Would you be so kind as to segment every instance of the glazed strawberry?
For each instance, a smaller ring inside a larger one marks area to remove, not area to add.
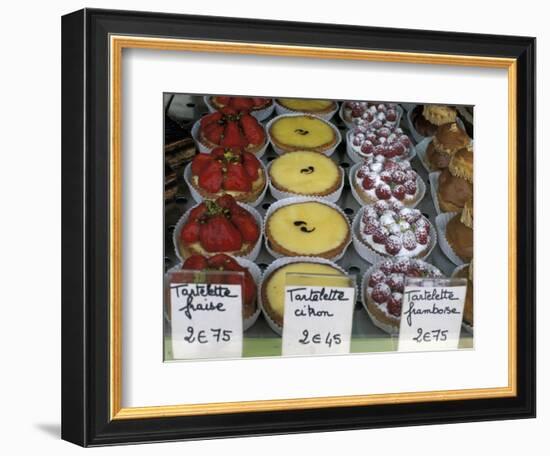
[[[207,207],[205,203],[202,203],[190,210],[189,220],[192,221],[198,220],[200,218],[207,212]]]
[[[242,245],[242,237],[238,229],[223,215],[217,214],[218,215],[211,216],[201,227],[199,235],[200,241],[205,250],[209,252],[215,252],[236,251],[240,249]]]
[[[241,111],[248,111],[253,108],[253,104],[252,99],[245,97],[234,97],[231,101],[230,106],[236,110]]]
[[[200,227],[200,223],[195,220],[191,221],[188,221],[183,227],[180,234],[181,239],[185,242],[190,244],[198,241],[199,239]]]
[[[255,108],[256,107],[263,106],[267,104],[268,100],[267,98],[253,97],[252,100],[252,102]]]
[[[212,124],[216,123],[221,120],[223,116],[221,112],[216,112],[209,114],[201,118],[200,123],[201,127],[203,128],[211,124]]]
[[[220,110],[220,111],[226,118],[235,116],[239,113],[236,110],[230,107],[225,107]]]
[[[246,242],[255,243],[259,237],[260,231],[257,223],[253,216],[247,212],[245,213],[233,213],[231,219],[232,223],[237,227],[242,236],[242,239]]]
[[[253,181],[258,178],[258,172],[261,167],[259,160],[252,154],[248,152],[244,152],[242,155],[243,163],[244,167],[249,178]]]
[[[223,166],[220,162],[213,160],[205,166],[205,168],[199,176],[199,186],[203,188],[207,191],[211,193],[217,193],[222,188],[223,176],[222,170]]]
[[[246,143],[239,129],[238,124],[234,121],[230,121],[226,123],[226,124],[224,133],[220,143],[221,146],[226,147],[245,147]]]
[[[223,253],[220,253],[208,258],[207,262],[209,267],[218,269],[223,270],[236,271],[240,271],[242,268],[235,259]]]
[[[203,133],[206,138],[210,141],[216,144],[220,143],[223,137],[224,131],[224,125],[216,123],[212,123],[203,128]]]
[[[191,167],[192,172],[194,175],[198,175],[205,169],[206,165],[207,165],[213,161],[213,155],[206,154],[202,154],[198,153],[193,159]]]
[[[198,270],[200,271],[206,269],[208,265],[205,257],[201,255],[193,255],[188,258],[185,261],[182,266],[182,269],[194,270]]]
[[[256,145],[263,144],[265,140],[265,133],[262,127],[254,117],[248,114],[241,115],[240,124],[246,137],[248,144],[252,144]]]
[[[245,168],[239,164],[229,163],[226,168],[225,178],[223,184],[223,189],[231,191],[241,191],[246,192],[250,191],[252,187],[250,179],[246,172]]]
[[[231,97],[227,96],[215,96],[217,97],[213,97],[218,104],[221,105],[227,105],[230,103]]]

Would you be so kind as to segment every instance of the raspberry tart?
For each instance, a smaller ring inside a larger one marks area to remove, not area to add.
[[[399,257],[422,258],[428,255],[434,244],[435,231],[428,220],[424,217],[418,209],[406,208],[399,200],[389,204],[385,201],[380,201],[371,206],[367,206],[358,214],[359,219],[358,235],[361,242],[378,254],[384,257]]]
[[[228,107],[238,111],[247,111],[252,113],[266,108],[272,105],[273,103],[272,99],[261,97],[249,97],[227,96],[218,95],[216,96],[211,96],[208,100],[212,107],[218,110]]]
[[[261,237],[260,226],[254,215],[244,207],[238,204],[231,195],[225,194],[214,201],[206,200],[190,210],[187,219],[175,237],[179,253],[181,258],[186,258],[194,254],[200,254],[209,256],[219,253],[226,253],[238,256],[245,256],[251,253]]]
[[[225,107],[218,111],[206,115],[200,119],[198,136],[199,142],[208,148],[212,149],[220,146],[226,148],[240,148],[247,152],[256,153],[262,149],[266,142],[266,135],[263,127],[256,118],[252,116],[246,111],[238,111],[232,108]]]
[[[384,200],[388,202],[401,201],[405,206],[412,207],[418,203],[423,196],[424,185],[417,173],[412,169],[409,160],[397,161],[394,159],[386,159],[383,155],[369,158],[364,164],[354,166],[351,178],[351,182],[356,193],[362,203],[373,204],[380,200]]]
[[[440,270],[431,264],[421,260],[404,258],[387,259],[370,268],[365,275],[363,283],[363,303],[374,324],[381,329],[391,334],[398,334],[399,332],[405,277],[415,277],[438,278],[443,276]]]
[[[361,159],[365,160],[381,155],[387,158],[392,158],[399,160],[410,158],[412,145],[411,139],[404,133],[402,129],[388,123],[384,124],[377,120],[369,126],[358,126],[348,132],[348,148]],[[351,155],[354,161],[358,161],[352,154]]]
[[[341,113],[342,120],[348,124],[359,126],[368,126],[377,121],[390,125],[397,125],[399,118],[399,114],[397,104],[393,103],[382,103],[363,101],[347,101],[342,104]]]
[[[191,164],[191,170],[190,185],[205,199],[214,199],[225,194],[231,194],[236,201],[252,202],[258,199],[266,186],[266,177],[265,172],[260,162],[254,154],[238,149],[231,149],[219,147],[212,150],[211,154],[201,153],[195,156]]]
[[[297,151],[292,153],[282,155],[276,158],[271,164],[269,168],[269,174],[271,186],[279,191],[298,195],[323,197],[331,194],[341,187],[343,177],[343,173],[333,160],[321,153],[309,151]]]
[[[225,254],[219,254],[209,257],[197,254],[194,254],[187,258],[181,266],[181,270],[188,270],[204,272],[210,272],[205,276],[207,283],[226,284],[240,284],[242,288],[243,306],[242,310],[244,319],[249,318],[256,312],[257,308],[256,300],[257,296],[257,289],[256,284],[252,275],[248,268],[241,266],[235,258]],[[245,276],[226,274],[215,275],[219,271],[242,272]],[[195,277],[189,277],[189,281],[193,281]]]

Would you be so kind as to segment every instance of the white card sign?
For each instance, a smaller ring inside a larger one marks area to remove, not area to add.
[[[174,359],[242,357],[243,335],[241,285],[212,284],[200,283],[171,283],[170,288],[172,347]]]
[[[355,287],[347,287],[286,285],[285,290],[285,305],[282,350],[283,356],[290,355],[311,355],[342,354],[349,353],[350,349],[353,311],[355,303]]]
[[[466,293],[466,279],[438,279],[406,278],[403,298],[398,346],[398,351],[427,351],[457,349],[459,343],[464,304]]]

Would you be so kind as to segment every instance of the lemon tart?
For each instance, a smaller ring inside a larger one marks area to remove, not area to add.
[[[273,251],[284,256],[316,256],[326,258],[333,258],[340,254],[346,247],[350,239],[350,228],[345,216],[332,206],[319,201],[311,201],[295,202],[279,207],[266,217],[266,233],[267,239]]]
[[[319,118],[308,115],[293,115],[289,116],[282,116],[274,120],[269,131],[272,142],[283,152],[293,152],[299,150],[305,150],[321,152],[325,152],[336,144],[337,140],[336,134],[333,127],[327,122]]]
[[[331,100],[309,99],[281,98],[277,100],[278,104],[287,109],[292,111],[316,114],[325,114],[336,109],[336,103]]]
[[[264,310],[273,321],[282,328],[284,319],[285,288],[287,281],[287,274],[291,273],[304,274],[304,277],[300,277],[300,285],[326,286],[349,286],[349,280],[341,270],[329,264],[299,261],[292,263],[287,263],[271,272],[263,281],[261,290],[262,302]],[[341,283],[339,278],[334,279],[334,276],[342,276]],[[322,277],[329,275],[331,277]]]
[[[341,184],[343,176],[341,171],[337,165],[329,158],[321,153],[309,151],[297,151],[290,154],[285,154],[280,156],[272,162],[269,172],[271,183],[277,190],[285,192],[308,196],[326,196],[336,191]]]

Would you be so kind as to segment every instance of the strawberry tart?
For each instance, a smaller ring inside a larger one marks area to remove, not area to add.
[[[190,183],[197,192],[205,199],[214,199],[224,194],[231,194],[237,201],[252,202],[259,198],[266,185],[266,174],[259,161],[254,154],[238,149],[214,148],[211,153],[201,153],[195,156],[192,162]]]
[[[359,238],[363,243],[380,255],[387,257],[396,257],[401,256],[415,258],[420,258],[427,255],[432,244],[431,239],[434,235],[429,222],[418,209],[407,208],[399,200],[389,204],[385,201],[379,201],[371,206],[366,206],[363,211],[359,213],[360,218],[359,227]]]
[[[272,105],[272,99],[260,97],[249,97],[227,96],[218,95],[216,96],[211,96],[209,99],[210,104],[216,109],[222,109],[228,107],[238,111],[247,111],[252,112],[261,110]]]
[[[256,300],[257,294],[257,289],[253,278],[250,272],[247,268],[242,266],[231,256],[224,254],[219,254],[209,257],[197,254],[193,254],[185,260],[181,268],[186,271],[190,270],[211,273],[206,276],[207,283],[226,284],[240,284],[242,288],[243,306],[243,318],[248,318],[252,316],[257,308]],[[219,271],[238,272],[242,272],[243,276],[239,275],[223,274],[214,274]],[[190,277],[189,280],[194,280],[194,277]]]
[[[351,180],[356,193],[363,203],[372,204],[380,200],[384,200],[389,202],[400,201],[406,206],[412,206],[416,205],[422,196],[420,189],[422,184],[418,175],[411,167],[410,162],[405,160],[401,161],[386,158],[382,155],[369,158],[363,165],[355,165]]]
[[[443,277],[441,271],[434,266],[421,260],[404,258],[398,258],[392,260],[388,259],[372,267],[365,276],[363,284],[363,302],[374,324],[388,333],[395,334],[399,332],[405,277],[419,277],[434,278]]]
[[[207,200],[194,207],[190,212],[188,217],[179,234],[178,246],[181,257],[186,258],[194,254],[212,255],[218,253],[227,253],[239,256],[245,256],[253,250],[261,235],[261,228],[253,215],[246,209],[238,204],[231,195],[226,194],[213,201]]]
[[[215,112],[208,114],[200,119],[199,132],[199,140],[205,147],[214,148],[220,146],[226,148],[241,148],[248,152],[255,153],[260,151],[266,143],[266,134],[263,127],[256,118],[251,115],[246,111],[238,111],[232,108],[226,107]]]

